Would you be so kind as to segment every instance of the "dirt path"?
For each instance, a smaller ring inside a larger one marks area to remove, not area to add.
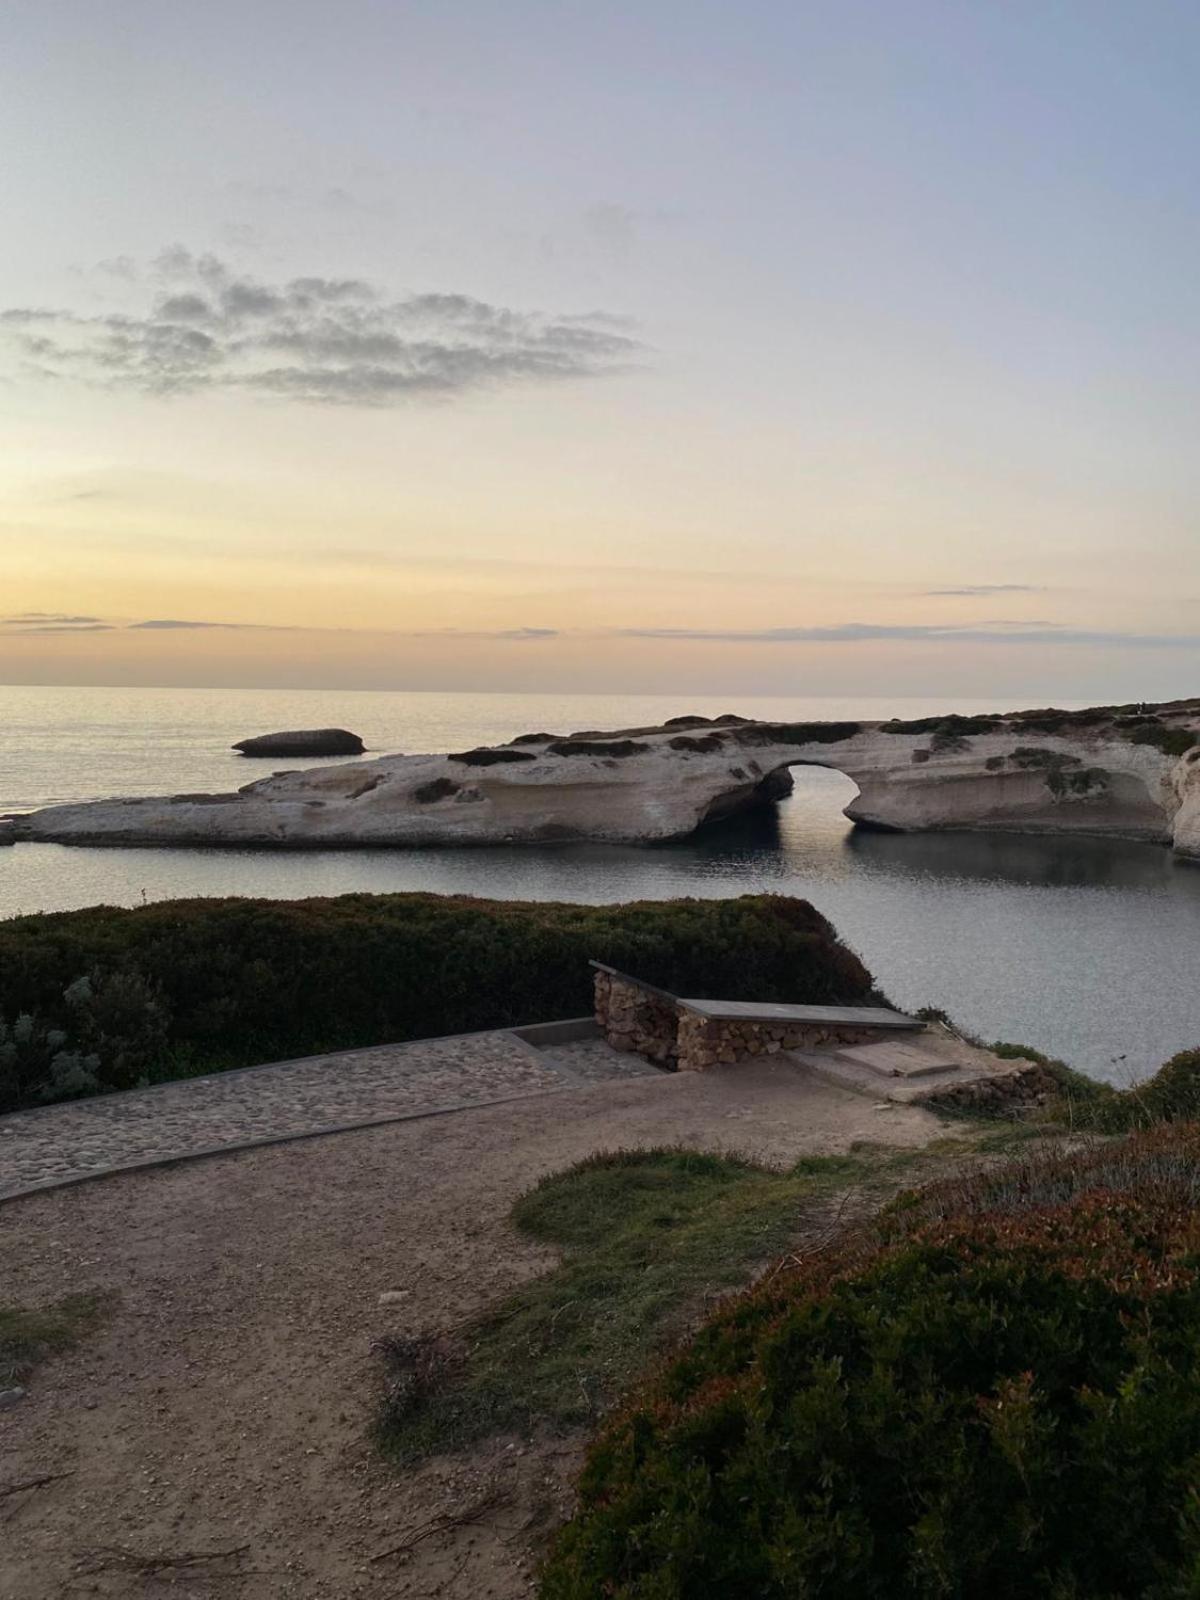
[[[845,1150],[858,1139],[916,1147],[946,1131],[930,1113],[847,1095],[778,1060],[709,1074],[645,1077],[413,1123],[393,1125],[119,1177],[15,1200],[0,1208],[0,1302],[39,1305],[76,1291],[115,1290],[121,1298],[104,1328],[33,1376],[27,1398],[0,1415],[0,1600],[85,1595],[243,1600],[367,1596],[511,1600],[531,1592],[534,1556],[544,1533],[568,1508],[577,1444],[504,1440],[401,1476],[377,1456],[367,1436],[380,1376],[371,1341],[389,1333],[449,1325],[474,1312],[549,1264],[551,1255],[514,1234],[506,1219],[512,1200],[535,1180],[596,1150],[675,1142],[778,1161]],[[5,1485],[58,1472],[70,1475],[18,1494],[3,1495]],[[431,1524],[409,1554],[373,1559]],[[438,1519],[467,1516],[462,1526],[438,1532]],[[399,1302],[379,1304],[383,1291],[402,1291]]]

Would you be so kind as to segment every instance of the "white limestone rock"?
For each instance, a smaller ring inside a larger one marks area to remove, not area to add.
[[[901,831],[953,829],[1105,834],[1174,844],[1183,853],[1200,856],[1200,764],[1172,751],[1193,731],[1200,742],[1200,700],[1156,708],[1117,708],[1085,713],[1017,713],[991,719],[927,719],[921,724],[784,724],[691,718],[658,727],[603,734],[525,736],[509,745],[445,755],[400,755],[273,775],[226,794],[115,800],[51,807],[8,822],[16,839],[111,845],[245,845],[302,848],[471,845],[563,841],[653,842],[687,836],[703,822],[769,801],[787,790],[791,765],[812,764],[844,771],[860,788],[845,814],[862,825]]]

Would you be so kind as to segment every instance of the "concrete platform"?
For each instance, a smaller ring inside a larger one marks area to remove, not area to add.
[[[779,1003],[675,997],[674,1003],[679,1007],[711,1020],[796,1024],[817,1027],[862,1027],[919,1032],[926,1026],[921,1020],[886,1008],[799,1005]]]
[[[883,1102],[914,1104],[937,1099],[957,1089],[986,1084],[1001,1086],[1029,1072],[1030,1062],[1007,1060],[966,1042],[940,1024],[930,1024],[919,1036],[903,1042],[887,1040],[865,1045],[789,1052],[787,1058],[830,1084]]]

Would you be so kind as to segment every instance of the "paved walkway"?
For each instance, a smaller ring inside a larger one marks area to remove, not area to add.
[[[613,1078],[653,1074],[658,1070],[638,1057],[619,1054],[598,1040],[584,1040],[537,1050],[504,1030],[350,1051],[273,1064],[12,1114],[0,1119],[0,1200],[114,1171],[198,1155],[501,1102]]]

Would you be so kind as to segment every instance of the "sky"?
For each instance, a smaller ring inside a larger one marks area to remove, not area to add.
[[[574,3],[570,0],[105,0],[11,0],[0,16],[0,682],[855,695],[950,693],[1018,700],[1167,698],[1200,692],[1200,207],[1200,10],[1192,0],[777,0]]]

